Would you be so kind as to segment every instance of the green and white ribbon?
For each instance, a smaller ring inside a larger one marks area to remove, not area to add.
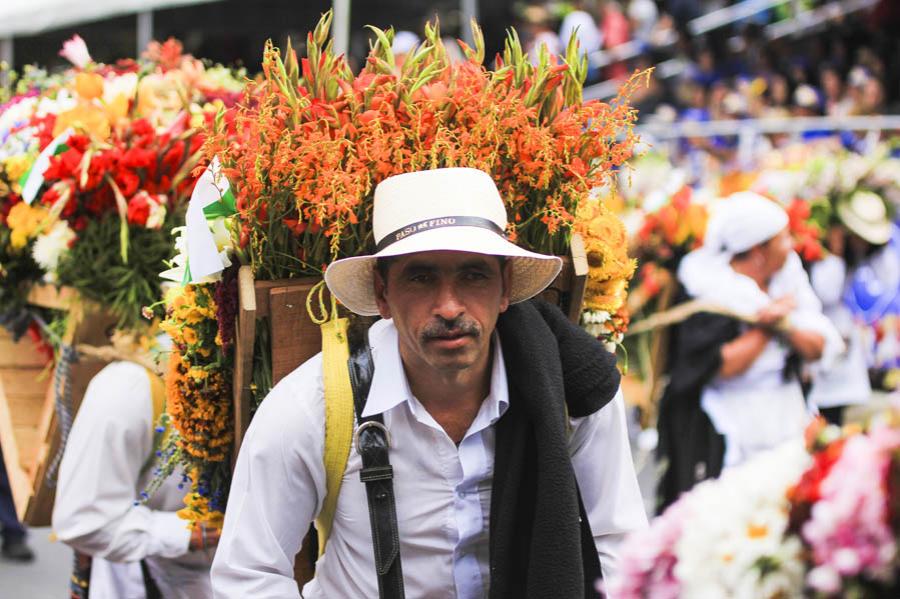
[[[198,180],[192,193],[186,216],[187,260],[185,267],[184,283],[194,282],[219,273],[227,266],[220,256],[213,234],[207,221],[222,217],[228,218],[236,213],[235,199],[229,183],[221,171],[221,162],[215,157]]]
[[[21,178],[19,182],[22,190],[22,198],[26,204],[32,204],[44,182],[44,174],[49,165],[50,157],[57,155],[69,149],[66,143],[71,135],[75,132],[70,127],[54,139],[50,143],[39,155],[31,167]]]

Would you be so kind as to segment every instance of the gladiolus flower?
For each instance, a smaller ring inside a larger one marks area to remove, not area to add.
[[[79,35],[75,34],[72,38],[64,42],[63,46],[58,55],[66,59],[79,69],[83,69],[93,61],[88,51],[86,43]]]

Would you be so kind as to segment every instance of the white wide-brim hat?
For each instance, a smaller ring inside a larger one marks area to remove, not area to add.
[[[337,299],[353,312],[361,315],[372,316],[379,314],[374,292],[374,270],[377,259],[429,251],[456,251],[508,257],[512,267],[510,302],[515,303],[530,299],[545,289],[557,277],[562,265],[560,258],[528,251],[510,242],[505,236],[507,221],[504,205],[494,181],[486,172],[470,168],[444,168],[402,174],[387,178],[375,188],[373,212],[373,231],[377,253],[338,260],[328,266],[324,276],[327,286]]]
[[[874,245],[885,245],[889,240],[892,233],[892,225],[883,200],[877,193],[861,190],[854,193],[849,199],[838,203],[837,212],[840,219],[851,231],[866,241]]]

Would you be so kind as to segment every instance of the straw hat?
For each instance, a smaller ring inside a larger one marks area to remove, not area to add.
[[[891,225],[884,202],[880,196],[873,192],[867,191],[857,191],[847,200],[839,202],[837,206],[837,212],[840,219],[852,232],[871,244],[880,245],[887,243],[891,236]]]
[[[429,251],[449,250],[507,257],[512,265],[510,303],[516,303],[529,299],[544,290],[560,272],[562,262],[558,257],[529,252],[508,241],[505,235],[507,224],[506,211],[495,183],[486,172],[470,168],[443,168],[402,174],[387,178],[375,188],[373,214],[373,231],[376,244],[376,254],[335,260],[326,270],[325,281],[332,293],[349,309],[357,314],[370,316],[379,314],[373,286],[374,267],[377,259]]]

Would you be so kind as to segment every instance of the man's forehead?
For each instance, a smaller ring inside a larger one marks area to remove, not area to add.
[[[440,250],[404,254],[394,258],[396,264],[403,268],[412,267],[436,268],[441,267],[462,267],[499,264],[501,257],[493,255],[471,252]]]

